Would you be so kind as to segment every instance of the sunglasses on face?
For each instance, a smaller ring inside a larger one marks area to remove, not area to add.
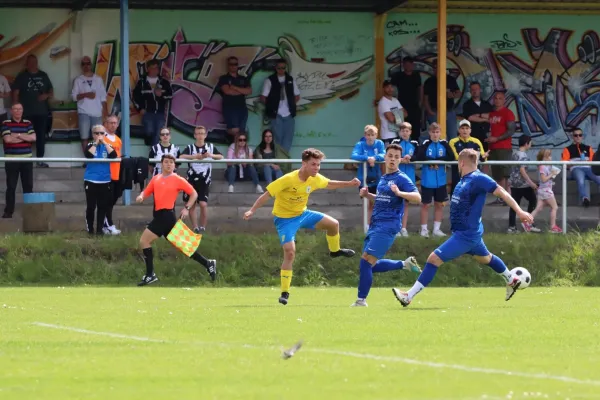
[[[238,142],[245,142],[248,140],[246,139],[240,138],[242,139],[238,139]]]
[[[573,134],[573,137],[583,137],[583,134]]]
[[[104,135],[104,132],[92,132],[93,134],[100,135]]]
[[[168,133],[161,133],[160,136],[166,136],[164,137],[171,135]]]

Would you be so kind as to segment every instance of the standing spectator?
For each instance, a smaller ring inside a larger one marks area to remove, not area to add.
[[[212,163],[189,163],[187,175],[187,180],[192,186],[199,196],[190,208],[190,216],[193,227],[194,233],[203,233],[207,225],[207,208],[212,175]],[[219,151],[213,144],[206,143],[207,131],[204,126],[197,126],[194,131],[195,142],[187,146],[183,151],[180,157],[183,159],[194,160],[212,159],[217,160],[222,159],[223,155]],[[200,224],[199,226],[196,212],[196,204],[200,205]],[[184,193],[183,198],[185,202],[189,202],[190,196]]]
[[[400,130],[400,124],[404,123],[404,119],[407,115],[407,112],[400,103],[399,100],[393,97],[394,92],[394,88],[390,80],[385,80],[383,83],[383,95],[378,104],[378,113],[381,123],[381,132],[380,136],[385,145],[389,145],[394,139],[398,138],[398,133]]]
[[[9,83],[4,75],[0,74],[0,121],[4,121],[8,118],[6,106],[3,100],[11,97],[11,89]]]
[[[43,158],[45,153],[45,148],[46,136],[50,130],[49,121],[49,99],[53,97],[53,86],[47,74],[38,68],[38,60],[35,55],[29,54],[26,60],[26,69],[17,75],[13,84],[13,103],[21,103],[24,110],[24,118],[32,122],[36,137],[36,157]],[[42,162],[38,162],[37,167],[47,168],[48,164]]]
[[[226,174],[229,186],[228,189],[229,194],[234,192],[234,184],[236,180],[245,180],[250,178],[255,186],[257,193],[264,193],[263,189],[259,184],[258,174],[253,164],[244,163],[234,164],[228,163]],[[236,159],[241,160],[253,158],[253,153],[251,148],[247,143],[248,139],[246,134],[242,132],[236,136],[234,143],[229,146],[227,155],[227,159]]]
[[[407,112],[406,119],[413,127],[412,132],[411,139],[419,141],[421,133],[421,121],[423,116],[421,106],[423,102],[423,88],[420,73],[414,70],[414,59],[411,57],[405,57],[403,60],[403,70],[394,74],[390,77],[391,83],[397,87],[397,98]]]
[[[454,77],[446,75],[446,96],[447,100],[446,109],[446,140],[451,140],[457,136],[457,131],[456,114],[454,110],[455,106],[455,100],[460,98],[462,94]],[[437,111],[437,101],[438,97],[437,88],[437,60],[433,60],[433,75],[424,82],[424,96],[423,105],[426,112],[427,123],[437,122],[438,118]]]
[[[589,207],[590,203],[590,188],[585,185],[585,181],[588,180],[593,182],[600,186],[600,176],[594,174],[591,167],[583,165],[584,166],[568,166],[568,178],[576,181],[580,198],[580,200],[584,207]],[[580,128],[576,128],[572,133],[573,139],[573,143],[564,149],[561,157],[563,161],[591,161],[595,155],[592,147],[583,143],[583,132]]]
[[[262,139],[255,151],[254,157],[258,159],[277,159],[277,153],[272,131],[269,129],[265,129],[262,134]],[[274,180],[278,179],[284,175],[279,165],[275,164],[260,164],[256,167],[262,168],[263,176],[266,183],[268,185]]]
[[[107,208],[112,200],[110,163],[91,162],[86,165],[86,169],[84,175],[84,185],[86,197],[86,226],[89,234],[94,234],[94,217],[97,213],[96,219],[97,223],[95,232],[98,236],[103,234],[103,226],[106,215]],[[91,128],[92,132],[92,142],[88,144],[84,154],[85,158],[96,159],[112,159],[117,158],[117,154],[110,144],[106,143],[104,139],[105,129],[103,125],[95,125]]]
[[[249,80],[246,76],[242,76],[238,74],[239,62],[237,57],[232,56],[227,59],[228,67],[228,73],[219,78],[216,89],[222,96],[222,111],[223,117],[227,126],[228,133],[231,141],[241,131],[246,131],[246,125],[248,117],[248,111],[245,97],[252,94],[252,88]]]
[[[458,157],[461,151],[468,148],[475,150],[481,154],[480,160],[483,161],[488,158],[489,152],[484,152],[482,143],[477,139],[471,136],[471,125],[469,121],[462,119],[459,124],[459,136],[449,141],[450,148],[452,149],[454,156],[454,160],[458,160]],[[460,177],[457,165],[452,165],[452,180],[451,193],[453,193],[455,188],[459,181]]]
[[[357,177],[360,182],[359,191],[364,187],[365,181],[368,189],[368,193],[376,194],[377,190],[377,186],[382,175],[381,168],[375,163],[384,161],[385,153],[385,146],[383,142],[377,138],[378,130],[376,126],[372,125],[367,125],[364,129],[364,137],[359,140],[355,145],[350,158],[359,161],[368,163],[367,168],[367,175],[364,179],[363,165],[359,165],[357,169]],[[369,225],[373,210],[374,202],[368,201],[368,211]]]
[[[152,145],[159,142],[159,132],[165,125],[165,114],[168,108],[168,103],[172,96],[172,90],[170,82],[159,75],[159,70],[160,62],[154,59],[146,62],[146,67],[147,75],[140,77],[133,91],[133,102],[135,107],[142,115],[142,122],[145,133],[145,141],[147,145]]]
[[[441,229],[441,224],[443,216],[443,207],[448,200],[446,166],[444,165],[428,164],[422,166],[421,179],[421,196],[422,200],[421,215],[421,229],[420,236],[429,238],[428,221],[429,208],[433,200],[434,203],[434,215],[433,236],[442,237],[447,236]],[[441,132],[439,124],[435,123],[429,124],[429,139],[424,141],[419,148],[418,160],[423,161],[454,161],[454,156],[453,152],[446,140],[440,140]]]
[[[300,92],[293,77],[286,72],[287,62],[283,59],[279,59],[276,64],[276,73],[272,74],[265,80],[261,97],[261,101],[265,104],[266,111],[266,115],[271,121],[271,128],[275,136],[275,141],[289,154],[292,145],[295,129],[296,104],[300,99]]]
[[[536,191],[538,187],[531,179],[528,174],[526,165],[513,166],[509,180],[511,191],[511,195],[516,202],[520,206],[521,199],[524,198],[528,201],[528,208],[527,212],[530,213],[536,208],[537,201],[536,196]],[[519,150],[513,153],[513,161],[530,161],[527,152],[531,147],[531,137],[524,134],[519,137]],[[516,213],[511,208],[509,211],[509,227],[507,233],[517,233],[516,222]],[[523,229],[527,232],[540,232],[540,229],[526,222],[522,222]]]
[[[502,92],[498,92],[493,96],[494,106],[494,110],[490,114],[491,136],[486,140],[489,144],[490,153],[489,154],[489,160],[500,161],[508,161],[512,160],[512,137],[516,130],[516,126],[514,113],[505,106],[505,94]],[[510,166],[506,165],[494,165],[492,168],[492,176],[499,185],[506,190],[509,190],[507,180],[510,174]],[[506,205],[501,198],[497,198],[492,204],[501,205]]]
[[[103,118],[107,116],[107,95],[103,80],[98,75],[94,74],[90,57],[84,56],[81,61],[82,74],[75,79],[72,90],[72,100],[77,102],[78,120],[78,124],[81,141],[82,150],[85,155],[87,151],[90,137],[91,127],[102,124]]]
[[[149,165],[149,171],[152,176],[155,176],[161,173],[161,164],[162,156],[166,154],[173,155],[177,160],[180,156],[180,151],[179,147],[175,145],[170,142],[171,138],[171,134],[169,128],[162,128],[160,132],[160,141],[156,144],[151,147],[149,154],[149,159],[157,161],[153,168],[152,165]]]
[[[479,82],[472,82],[470,85],[470,99],[463,104],[463,117],[471,122],[471,127],[472,129],[471,136],[478,139],[484,145],[484,151],[488,151],[488,144],[486,140],[490,131],[489,115],[493,110],[492,105],[488,102],[481,99],[481,87]]]
[[[12,105],[11,112],[12,118],[9,120],[4,120],[1,129],[1,133],[3,141],[5,157],[23,158],[32,156],[32,143],[36,141],[36,137],[33,125],[29,120],[23,119],[24,108],[19,102]],[[7,186],[6,193],[6,203],[4,212],[2,218],[12,218],[15,207],[15,194],[18,181],[20,175],[23,193],[32,193],[33,189],[33,165],[29,162],[7,162],[5,164],[6,182]]]
[[[560,171],[558,168],[554,169],[549,165],[541,165],[538,167],[539,171],[540,183],[537,192],[537,206],[531,214],[534,218],[545,206],[549,206],[551,208],[550,217],[550,233],[561,233],[562,229],[556,225],[556,217],[558,207],[552,187],[554,183],[553,180]],[[537,159],[539,161],[552,161],[552,152],[548,149],[543,149],[538,152]]]
[[[123,192],[123,188],[120,179],[120,163],[116,162],[110,163],[111,181],[111,185],[112,193],[111,200],[108,206],[103,230],[104,234],[111,235],[118,235],[122,232],[116,228],[113,219],[113,209]],[[117,158],[121,157],[122,145],[121,139],[116,134],[119,124],[118,116],[112,115],[106,119],[105,124],[106,131],[104,139],[104,143],[109,145],[114,149],[117,154]]]
[[[399,166],[399,170],[405,174],[415,186],[416,184],[416,166],[412,164],[415,160],[419,151],[419,145],[417,141],[411,140],[412,126],[407,122],[400,123],[400,139],[396,139],[392,143],[398,144],[402,149],[402,159]],[[404,213],[402,219],[402,227],[397,236],[408,237],[407,224],[409,201],[404,200],[405,203],[404,208]]]

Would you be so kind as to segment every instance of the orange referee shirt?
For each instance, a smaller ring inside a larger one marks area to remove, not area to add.
[[[170,210],[174,209],[175,202],[180,191],[183,191],[190,196],[194,191],[192,185],[185,179],[174,173],[167,176],[160,174],[153,177],[143,192],[145,199],[154,193],[155,210],[165,209]]]
[[[121,157],[122,146],[122,142],[120,138],[116,135],[105,134],[105,141],[112,146],[117,154],[117,157]],[[112,162],[110,165],[111,176],[111,180],[115,181],[119,181],[120,169],[120,163],[116,162]],[[112,140],[111,137],[109,137],[112,136]]]

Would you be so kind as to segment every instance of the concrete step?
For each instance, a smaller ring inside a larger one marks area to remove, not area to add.
[[[271,207],[266,206],[258,210],[250,221],[244,221],[242,217],[248,206],[217,206],[209,208],[209,220],[207,229],[209,233],[232,232],[242,232],[267,233],[274,232],[272,221]],[[116,225],[125,232],[140,232],[152,218],[152,205],[146,204],[127,206],[116,205],[114,212],[114,217]],[[84,231],[85,227],[84,215],[85,211],[85,204],[56,204],[56,221],[55,232],[69,232]],[[317,206],[310,207],[316,211],[324,212],[339,220],[342,230],[362,229],[362,208],[355,206]],[[594,229],[600,220],[600,207],[592,207],[585,209],[580,206],[567,207],[568,223],[569,227],[582,230]],[[484,225],[486,232],[506,232],[508,224],[508,207],[498,206],[486,206],[483,218]],[[18,207],[12,219],[2,219],[0,225],[0,232],[4,233],[21,231],[22,227],[21,209]],[[420,207],[412,206],[408,208],[408,224],[407,228],[411,234],[418,234],[420,227]],[[537,218],[536,225],[542,229],[548,229],[549,211],[545,210]],[[445,207],[442,230],[449,232],[448,214],[449,207]],[[557,224],[561,225],[562,210],[559,208]],[[428,222],[431,230],[432,214]]]

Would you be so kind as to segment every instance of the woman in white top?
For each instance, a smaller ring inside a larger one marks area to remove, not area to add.
[[[228,192],[230,193],[234,192],[234,184],[236,180],[244,180],[251,179],[255,187],[257,193],[263,193],[263,189],[259,184],[258,174],[253,164],[243,163],[228,163],[226,175],[229,185]],[[248,138],[247,133],[241,132],[236,135],[234,142],[229,146],[227,154],[227,159],[238,159],[242,160],[247,159],[253,159],[253,154],[252,150],[248,144]]]

